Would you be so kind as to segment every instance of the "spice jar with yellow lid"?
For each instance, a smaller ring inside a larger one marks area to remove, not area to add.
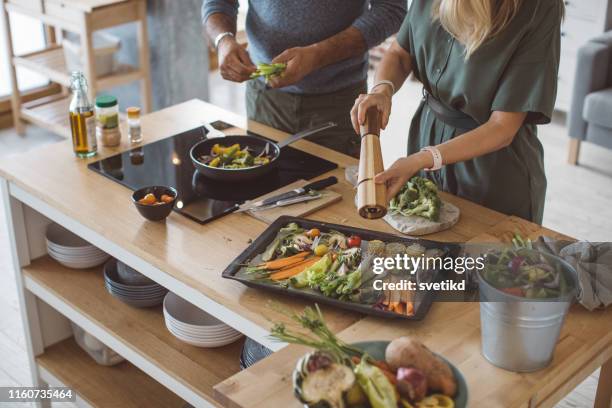
[[[130,143],[138,143],[142,141],[142,135],[140,119],[140,107],[130,107],[126,109],[128,118],[127,122],[128,130],[128,136]]]
[[[111,147],[119,145],[121,140],[121,135],[119,127],[119,114],[117,98],[111,95],[101,95],[96,98],[96,133],[98,138],[103,146]]]

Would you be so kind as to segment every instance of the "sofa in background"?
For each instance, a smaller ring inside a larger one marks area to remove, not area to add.
[[[581,142],[586,141],[612,149],[612,30],[589,41],[579,49],[568,127],[570,139],[568,161],[572,165],[577,165]]]

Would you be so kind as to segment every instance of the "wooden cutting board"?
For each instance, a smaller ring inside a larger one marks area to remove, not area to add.
[[[331,189],[335,186],[331,186],[321,191],[322,197],[318,199],[301,203],[259,211],[247,211],[246,213],[257,219],[269,224],[275,221],[279,216],[284,215],[299,217],[305,216],[341,200],[341,195]],[[304,186],[312,181],[300,180],[295,182],[270,193],[257,198],[253,201],[256,201],[270,197]]]

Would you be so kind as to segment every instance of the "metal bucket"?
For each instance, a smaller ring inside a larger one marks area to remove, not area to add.
[[[531,372],[544,368],[550,364],[566,314],[576,294],[577,282],[576,273],[572,266],[560,258],[546,254],[541,254],[554,265],[558,265],[570,284],[572,289],[561,298],[537,300],[524,298],[504,293],[495,288],[479,276],[482,353],[485,358],[494,365],[507,370],[518,372]]]

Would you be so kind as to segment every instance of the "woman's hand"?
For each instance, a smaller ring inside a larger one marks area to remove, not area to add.
[[[376,175],[374,181],[379,184],[386,184],[387,188],[387,202],[397,195],[406,182],[418,172],[424,168],[430,168],[433,164],[433,159],[430,152],[418,152],[407,157],[399,159],[388,169]]]
[[[381,116],[381,128],[385,129],[388,123],[391,110],[392,100],[392,89],[387,85],[383,84],[375,88],[375,92],[368,94],[362,94],[357,98],[353,107],[351,110],[351,118],[352,124],[356,133],[360,133],[359,127],[364,124],[365,120],[366,112],[370,107],[375,106],[378,110]]]

